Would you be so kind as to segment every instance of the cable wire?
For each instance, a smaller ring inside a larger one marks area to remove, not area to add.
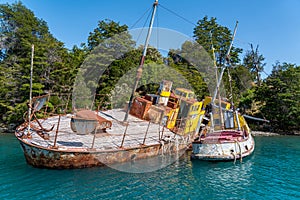
[[[185,21],[195,26],[198,26],[193,22],[192,22],[189,20],[185,18],[173,11],[165,7],[161,4],[159,4],[159,6],[171,13]]]

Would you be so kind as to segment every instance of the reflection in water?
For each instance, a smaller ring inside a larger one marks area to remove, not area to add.
[[[182,154],[178,152],[176,153],[178,154],[171,155],[167,154],[165,155],[161,155],[145,159],[133,160],[130,162],[118,163],[114,164],[110,164],[109,167],[123,172],[134,173],[147,173],[155,171],[164,168],[178,160],[179,158]]]

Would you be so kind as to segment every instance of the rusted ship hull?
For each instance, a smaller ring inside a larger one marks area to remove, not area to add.
[[[20,143],[27,163],[35,167],[42,168],[63,169],[80,168],[84,168],[100,166],[108,165],[127,162],[136,160],[149,158],[160,155],[167,156],[172,155],[176,153],[180,154],[184,152],[187,146],[182,144],[180,145],[176,145],[173,143],[167,143],[163,145],[160,144],[147,146],[142,146],[134,148],[126,149],[115,150],[109,151],[110,150],[102,151],[84,149],[64,150],[42,148],[33,144],[30,144],[20,140]]]
[[[239,140],[233,140],[225,141],[227,140],[204,141],[194,141],[192,144],[193,151],[191,157],[194,159],[204,160],[211,161],[230,161],[241,160],[245,157],[251,155],[255,148],[255,143],[254,139],[250,133],[249,136],[246,138]]]
[[[26,123],[17,128],[15,134],[20,143],[26,159],[27,163],[35,167],[64,169],[73,168],[84,168],[98,166],[109,165],[154,157],[162,155],[163,156],[181,155],[187,148],[191,141],[188,135],[184,136],[178,135],[160,125],[139,119],[133,116],[129,116],[129,121],[128,125],[113,119],[124,115],[124,111],[120,109],[108,111],[104,113],[99,113],[101,116],[113,121],[112,127],[105,132],[98,132],[86,134],[78,134],[73,132],[71,126],[73,117],[68,115],[51,117],[46,119],[40,120],[40,124],[47,130],[55,124],[55,128],[47,132],[47,139],[43,138],[43,132],[40,132],[33,127],[39,126],[36,120],[31,123],[30,138],[28,135],[28,128]]]

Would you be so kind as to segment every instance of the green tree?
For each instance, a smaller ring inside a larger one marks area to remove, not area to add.
[[[283,63],[277,63],[273,68],[272,74],[264,81],[261,87],[257,87],[255,96],[256,100],[261,102],[262,106],[260,110],[263,115],[268,119],[271,120],[271,124],[275,130],[283,131],[286,133],[290,132],[293,130],[300,130],[300,100],[300,67],[293,64]]]
[[[10,4],[0,4],[0,42],[1,50],[0,65],[1,79],[6,79],[5,84],[1,86],[0,98],[2,99],[1,106],[1,110],[4,111],[3,120],[20,122],[22,120],[22,116],[24,109],[28,100],[29,94],[30,64],[31,62],[31,47],[33,43],[35,47],[34,56],[33,91],[33,96],[39,95],[49,91],[53,91],[53,88],[59,89],[57,79],[62,77],[55,72],[60,71],[68,71],[71,65],[67,65],[66,62],[69,58],[67,49],[64,48],[64,44],[53,37],[49,30],[46,22],[36,17],[33,12],[28,9],[20,2],[9,5]],[[66,84],[60,83],[62,87]]]
[[[215,76],[215,70],[213,67],[213,60],[204,48],[196,42],[187,41],[182,44],[181,49],[173,50],[169,50],[169,58],[172,58],[169,61],[169,65],[176,69],[180,73],[186,78],[193,88],[195,93],[200,101],[205,96],[214,91],[216,83]]]
[[[117,22],[107,19],[106,19],[98,22],[98,26],[95,28],[93,32],[90,32],[88,39],[88,49],[91,50],[98,46],[99,44],[105,42],[103,41],[109,38],[110,38],[116,34],[118,34],[124,32],[128,30],[128,26],[126,25],[121,25]]]
[[[205,17],[197,22],[197,26],[194,29],[194,37],[197,42],[211,55],[211,58],[213,58],[212,51],[213,53],[212,47],[212,43],[213,45],[216,59],[216,63],[218,67],[224,66],[225,64],[226,54],[230,45],[232,38],[232,33],[228,27],[222,26],[217,23],[217,19],[213,17],[210,20],[206,15]],[[238,64],[240,60],[239,58],[239,54],[242,53],[242,49],[233,46],[230,52],[230,61],[232,65]]]
[[[197,26],[194,28],[194,37],[199,44],[206,50],[211,57],[212,60],[215,55],[215,62],[217,69],[214,69],[214,64],[211,65],[212,70],[210,70],[210,74],[216,74],[215,70],[217,70],[226,65],[226,55],[228,51],[232,38],[232,33],[229,28],[219,25],[216,18],[209,19],[206,15],[205,17],[197,22]],[[220,89],[221,96],[226,97],[229,99],[234,98],[233,101],[237,102],[239,98],[239,90],[238,83],[236,83],[239,70],[231,68],[239,66],[240,59],[239,56],[241,52],[242,54],[242,49],[232,46],[229,55],[230,66],[225,72],[223,76],[223,84]],[[208,83],[211,93],[213,92],[217,81],[216,76],[211,75],[210,78],[211,79]],[[232,93],[234,94],[232,97]]]
[[[251,50],[246,51],[246,53],[243,59],[243,65],[251,72],[253,80],[255,80],[256,81],[258,86],[260,86],[261,80],[260,73],[264,71],[264,66],[267,64],[263,62],[265,59],[262,54],[260,54],[258,50],[258,45],[255,50],[254,52],[253,46],[251,43]]]
[[[118,77],[122,76],[122,74],[132,66],[130,65],[121,65],[121,61],[128,52],[132,51],[135,44],[127,30],[127,26],[118,23],[111,20],[103,20],[98,23],[98,27],[91,32],[88,38],[88,44],[87,48],[88,52],[80,68],[78,76],[80,80],[85,82],[85,87],[87,87],[90,94],[86,96],[87,100],[82,100],[82,102],[90,102],[83,107],[90,107],[95,98],[96,105],[100,104],[104,107],[109,104],[109,95]],[[81,87],[75,87],[73,93],[74,94],[80,93],[75,91]],[[78,85],[76,81],[74,85]],[[139,59],[138,55],[137,59]]]

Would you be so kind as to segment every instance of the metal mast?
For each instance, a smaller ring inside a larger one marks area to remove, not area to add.
[[[225,64],[224,64],[221,69],[221,70],[214,93],[214,95],[211,102],[212,110],[214,110],[216,106],[215,103],[215,101],[217,97],[217,95],[221,93],[220,92],[219,90],[223,75],[226,68]],[[226,54],[226,58],[225,58],[229,65],[230,63],[230,55],[229,55],[233,44],[234,38],[235,37],[238,23],[238,21],[237,21],[235,26],[233,36],[232,34],[232,39],[230,45]],[[214,124],[213,113],[210,113],[212,132],[214,129]],[[219,95],[219,103],[220,117],[223,118],[221,115],[222,113],[222,108],[220,104],[221,100]],[[224,125],[222,120],[221,129],[223,129]],[[216,75],[217,77],[217,74]]]
[[[221,98],[220,91],[217,91],[218,95],[219,103],[219,115],[221,128],[223,131],[224,127],[224,121],[222,109],[221,104]],[[211,40],[211,45],[213,56],[213,60],[215,71],[216,80],[218,80],[218,69],[217,67],[215,54],[214,49],[215,51],[213,44],[213,39],[212,32],[210,32]],[[214,109],[214,107],[211,108]]]
[[[147,51],[148,46],[152,31],[153,24],[156,11],[158,3],[158,0],[155,0],[154,4],[153,2],[153,7],[152,14],[149,27],[148,30],[147,36],[145,42],[143,52],[137,72],[136,77],[136,79],[132,91],[128,105],[128,107],[123,121],[126,122],[128,119],[128,115],[132,105],[133,97],[134,99],[134,94],[136,90],[140,79],[142,75],[142,72],[145,58]]]
[[[212,101],[212,104],[214,104],[214,102],[216,99],[216,97],[218,93],[220,85],[222,80],[223,74],[225,70],[226,66],[225,68],[225,65],[224,65],[221,70],[221,72],[218,80],[217,85],[215,89],[214,94]],[[237,21],[235,26],[234,31],[232,38],[231,43],[229,47],[226,55],[226,59],[229,64],[230,62],[230,60],[229,55],[233,44],[234,38],[235,37],[238,23],[238,21]]]
[[[30,86],[29,99],[29,103],[28,118],[28,134],[30,134],[30,122],[31,118],[32,106],[32,87],[33,71],[33,65],[34,49],[34,44],[32,44],[31,50],[32,48],[31,55],[31,60],[30,75]]]

